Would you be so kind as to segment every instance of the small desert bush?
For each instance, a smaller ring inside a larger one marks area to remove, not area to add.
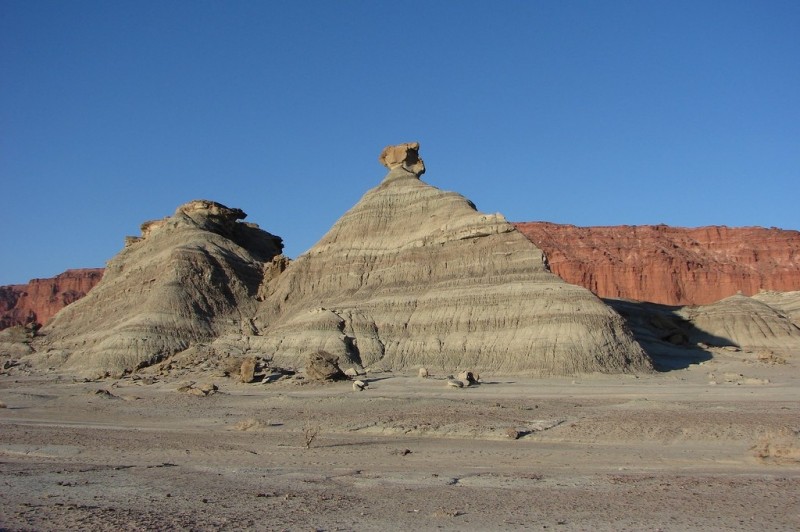
[[[793,464],[800,463],[800,434],[795,430],[784,428],[777,432],[771,431],[762,436],[751,449],[755,457],[763,461],[772,462],[782,464]]]

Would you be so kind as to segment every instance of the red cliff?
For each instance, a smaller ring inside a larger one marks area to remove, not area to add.
[[[682,228],[663,225],[638,226],[581,227],[541,222],[513,224],[545,253],[552,271],[568,282],[583,286],[601,297],[632,299],[671,305],[708,304],[740,292],[752,296],[761,290],[792,291],[800,290],[800,231],[754,227],[734,228],[719,226]]]
[[[101,267],[94,269],[71,269],[53,278],[43,279],[34,279],[24,285],[16,285],[0,286],[0,330],[16,325],[25,325],[31,323],[44,324],[56,313],[67,305],[81,298],[101,280],[104,271]]]

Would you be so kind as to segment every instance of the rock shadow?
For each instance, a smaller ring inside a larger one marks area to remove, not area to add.
[[[602,300],[623,317],[637,341],[652,359],[655,369],[662,372],[684,369],[692,365],[713,359],[711,352],[700,344],[698,339],[708,346],[719,347],[732,346],[739,347],[731,339],[715,336],[698,328],[679,313],[681,306],[672,306],[646,302],[607,298]]]

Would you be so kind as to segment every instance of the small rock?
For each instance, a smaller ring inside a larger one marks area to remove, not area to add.
[[[325,351],[320,350],[309,354],[306,369],[306,374],[311,380],[322,381],[327,381],[342,380],[347,378],[338,365],[338,357]]]
[[[359,371],[355,368],[349,368],[344,371],[345,375],[349,377],[355,377],[359,376]]]
[[[447,382],[447,386],[457,388],[462,388],[464,387],[464,383],[462,381],[454,379],[448,379]]]
[[[195,382],[193,381],[184,381],[180,383],[179,384],[177,390],[179,392],[186,392],[191,389],[194,386]]]
[[[523,436],[523,432],[518,429],[514,428],[507,428],[506,433],[507,437],[511,439],[516,440]]]
[[[458,379],[464,383],[468,386],[478,384],[479,377],[476,372],[470,371],[463,371],[458,374]]]
[[[360,380],[357,380],[352,383],[353,390],[356,391],[362,391],[368,387],[368,383]]]
[[[200,390],[205,394],[208,395],[217,391],[218,391],[218,388],[215,384],[211,383],[202,383],[197,385],[196,384],[196,388]]]
[[[427,369],[423,367],[422,366],[419,370],[418,374],[419,378],[428,378],[430,375]]]
[[[256,367],[256,359],[253,357],[248,357],[241,363],[240,370],[240,378],[241,382],[245,383],[249,383],[253,381]]]
[[[741,382],[742,384],[749,385],[765,385],[770,383],[770,379],[750,378],[744,378]]]

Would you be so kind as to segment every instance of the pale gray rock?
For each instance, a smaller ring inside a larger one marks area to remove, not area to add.
[[[445,372],[452,367],[469,367],[482,372],[529,374],[569,374],[589,372],[628,372],[652,370],[650,360],[628,332],[620,316],[587,290],[566,283],[547,270],[542,252],[500,215],[479,213],[471,202],[457,193],[443,191],[420,180],[418,175],[398,164],[324,235],[318,243],[286,267],[285,271],[271,282],[269,294],[260,307],[255,320],[260,335],[249,339],[251,348],[272,357],[279,364],[294,365],[310,350],[322,349],[337,356],[343,363],[389,370],[402,370],[420,366]]]
[[[257,303],[255,296],[263,280],[265,264],[271,262],[282,250],[282,239],[241,221],[245,213],[211,201],[196,200],[179,207],[174,215],[154,223],[144,223],[142,237],[128,245],[109,262],[103,279],[87,296],[61,310],[42,330],[33,344],[37,351],[57,350],[64,353],[64,368],[78,370],[130,371],[153,363],[187,348],[195,342],[210,340],[227,333],[242,333],[243,316],[254,316]]]
[[[380,159],[391,169],[384,179],[343,216],[315,246],[292,262],[281,255],[282,240],[242,221],[244,212],[202,199],[180,206],[173,216],[142,225],[142,236],[132,240],[109,264],[102,281],[86,297],[60,311],[31,344],[37,353],[28,356],[42,367],[120,374],[150,365],[200,344],[210,345],[207,351],[220,358],[255,356],[291,369],[307,365],[311,379],[342,374],[315,361],[379,370],[406,370],[420,366],[446,374],[450,368],[466,367],[481,372],[535,375],[651,371],[651,362],[628,332],[620,316],[588,291],[566,283],[548,271],[543,253],[499,214],[481,214],[470,201],[457,193],[443,191],[418,179],[424,170],[416,142],[385,149]]]
[[[774,308],[755,297],[740,295],[734,295],[709,305],[685,307],[678,312],[693,325],[691,341],[719,347],[734,347],[750,351],[759,351],[763,350],[790,356],[800,350],[800,330],[785,313]]]
[[[795,325],[800,327],[800,291],[781,292],[771,291],[763,291],[751,297],[768,305],[782,313]]]

